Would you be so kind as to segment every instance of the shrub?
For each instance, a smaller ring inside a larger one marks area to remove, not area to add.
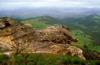
[[[8,60],[10,58],[6,55],[0,55],[0,65],[7,65],[9,63],[5,60]]]
[[[34,62],[28,62],[28,65],[35,65]]]
[[[8,50],[0,50],[0,53],[6,52]]]
[[[98,60],[94,63],[97,65],[100,65],[100,60]]]
[[[0,55],[0,61],[2,61],[10,58],[6,55],[4,54],[2,55]]]
[[[20,62],[23,58],[19,56],[14,56],[14,61],[16,62]]]
[[[86,60],[82,60],[79,58],[71,56],[66,55],[66,56],[63,57],[63,59],[62,63],[65,64],[79,64],[84,65],[88,62]]]

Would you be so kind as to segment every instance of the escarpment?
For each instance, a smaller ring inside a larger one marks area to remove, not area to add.
[[[2,18],[0,18],[2,22],[0,24],[0,48],[5,49],[12,50],[17,48],[18,47],[22,48],[23,46],[26,49],[31,50],[34,54],[34,52],[37,53],[44,53],[59,54],[63,53],[64,54],[68,54],[74,56],[76,56],[82,59],[85,59],[83,55],[83,51],[79,48],[78,48],[75,46],[71,46],[70,43],[73,42],[78,42],[78,39],[74,38],[71,34],[70,35],[69,28],[62,25],[60,26],[51,26],[46,28],[42,30],[39,30],[32,28],[33,27],[29,24],[24,24],[26,25],[19,23],[9,23],[12,22],[12,20],[8,20],[8,19],[12,19],[10,18],[6,19],[4,22]],[[11,24],[6,26],[5,21],[7,20],[7,23]]]

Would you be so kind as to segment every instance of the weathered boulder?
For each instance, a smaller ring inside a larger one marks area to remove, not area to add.
[[[44,53],[57,54],[63,54],[61,53],[66,54],[79,57],[80,58],[85,60],[85,57],[83,55],[83,51],[79,48],[75,47],[77,46],[72,46],[69,44],[59,44],[52,42],[34,42],[33,45],[29,45],[33,47],[27,48],[32,50],[33,51],[35,52],[33,53]]]
[[[47,29],[41,30],[37,30],[34,34],[35,41],[39,41],[43,42],[47,41],[48,42],[52,42],[64,44],[69,44],[73,41],[74,42],[78,42],[78,39],[74,38],[71,34],[70,35],[69,28],[62,25],[60,26],[52,26],[45,28]]]

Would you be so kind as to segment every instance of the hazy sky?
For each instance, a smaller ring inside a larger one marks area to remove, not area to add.
[[[95,8],[100,8],[100,0],[0,0],[0,9],[14,9],[24,7],[44,7],[45,6],[46,7],[50,6],[51,7],[82,7]]]

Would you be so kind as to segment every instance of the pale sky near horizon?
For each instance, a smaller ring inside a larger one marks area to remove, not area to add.
[[[47,6],[52,7],[81,7],[94,8],[100,8],[100,0],[0,0],[0,9],[14,9],[24,7],[49,7]]]

